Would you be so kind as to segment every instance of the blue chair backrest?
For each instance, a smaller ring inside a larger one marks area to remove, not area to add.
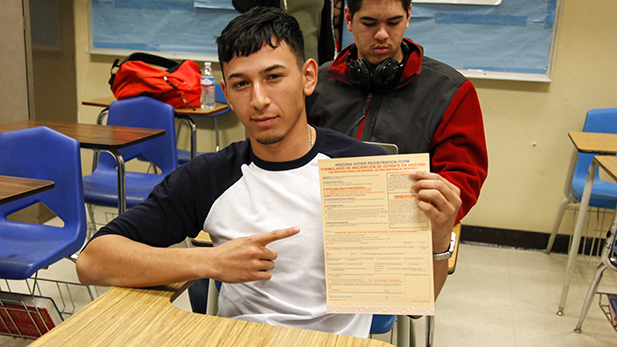
[[[110,105],[107,125],[163,129],[166,131],[163,136],[148,140],[144,142],[121,149],[120,152],[126,162],[139,156],[144,157],[153,163],[161,169],[163,173],[168,173],[177,168],[178,163],[176,147],[176,142],[174,112],[173,106],[149,97],[142,96],[139,97],[115,101]],[[107,153],[101,153],[100,164],[108,166],[115,167],[115,161],[111,155]]]
[[[220,83],[215,83],[215,101],[221,103],[227,103],[227,102],[223,93]]]
[[[587,114],[583,131],[585,132],[608,133],[617,134],[617,108],[608,108],[604,109],[591,109]],[[573,177],[570,193],[580,202],[587,173],[590,165],[593,159],[596,154],[579,153]],[[617,199],[617,185],[614,185],[615,193],[612,199],[594,199],[593,194],[590,202],[590,206],[612,209],[614,210]],[[599,169],[598,171],[595,182],[600,183],[605,183],[599,180]],[[596,193],[593,189],[592,194]],[[597,185],[594,182],[594,187]]]
[[[369,333],[372,334],[384,334],[391,331],[398,316],[393,315],[389,315],[373,314],[372,322]]]
[[[64,222],[64,227],[57,232],[74,232],[74,240],[78,250],[85,240],[86,230],[86,222],[79,142],[71,138],[46,127],[38,127],[0,134],[0,174],[53,181],[56,185],[53,189],[8,203],[0,205],[0,221],[6,222],[7,216],[39,202],[43,203],[51,210]]]

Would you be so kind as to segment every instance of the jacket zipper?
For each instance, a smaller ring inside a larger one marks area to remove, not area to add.
[[[359,119],[355,122],[355,127],[356,125],[358,129],[356,134],[356,138],[357,140],[361,140],[362,135],[363,131],[370,108],[370,106],[372,101],[373,93],[369,93],[369,94],[366,101],[364,106],[363,113]]]

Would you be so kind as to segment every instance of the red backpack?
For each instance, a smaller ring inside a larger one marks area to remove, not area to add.
[[[118,64],[119,59],[115,60],[112,66],[112,73],[109,82],[113,94],[118,100],[140,96],[149,96],[169,104],[175,107],[199,107],[201,90],[200,83],[201,73],[198,64],[191,60],[184,60],[179,64],[173,60],[150,54],[137,52],[128,56],[122,63]],[[167,70],[163,70],[150,65],[160,66]],[[118,69],[114,74],[113,69],[117,67]]]

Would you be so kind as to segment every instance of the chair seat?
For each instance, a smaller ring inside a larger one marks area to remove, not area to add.
[[[46,267],[79,250],[82,246],[84,240],[75,234],[61,232],[63,228],[44,225],[36,225],[36,230],[30,223],[4,222],[0,226],[3,232],[0,236],[0,278],[18,280],[30,278],[38,269]]]
[[[117,207],[118,203],[117,178],[117,171],[101,170],[97,169],[92,174],[88,175],[83,178],[84,192],[85,203],[110,207]],[[154,186],[161,182],[164,178],[164,174],[152,174],[133,172],[126,172],[126,207],[130,208],[147,199]]]
[[[597,177],[595,178],[590,199],[589,206],[610,209],[614,209],[617,204],[617,184],[605,181]],[[585,183],[585,177],[574,177],[572,182],[571,193],[579,202],[581,199]]]

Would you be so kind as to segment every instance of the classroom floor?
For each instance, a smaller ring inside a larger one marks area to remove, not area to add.
[[[577,334],[573,332],[587,290],[599,261],[596,257],[580,257],[572,280],[564,316],[557,316],[556,313],[568,256],[561,254],[548,255],[538,251],[530,251],[475,245],[461,244],[456,272],[450,276],[436,304],[436,322],[434,346],[481,347],[485,346],[514,347],[547,346],[607,347],[617,345],[617,335],[603,314],[595,299],[583,326],[583,334]],[[77,282],[73,264],[66,259],[40,272],[40,277],[59,279],[68,282]],[[85,288],[77,286],[69,287],[77,310],[89,302],[89,295]],[[599,290],[617,293],[617,273],[607,270]],[[414,321],[418,347],[425,345],[425,318]],[[14,340],[9,337],[0,337],[0,347],[19,347],[28,345],[30,341]],[[177,307],[190,310],[187,295],[182,295],[176,302]],[[53,296],[54,287],[47,288],[42,285],[42,295]],[[390,335],[373,336],[385,341],[390,341]],[[5,290],[5,284],[0,282],[0,287]],[[13,290],[17,289],[17,284],[13,283]],[[99,288],[100,294],[107,288]]]

